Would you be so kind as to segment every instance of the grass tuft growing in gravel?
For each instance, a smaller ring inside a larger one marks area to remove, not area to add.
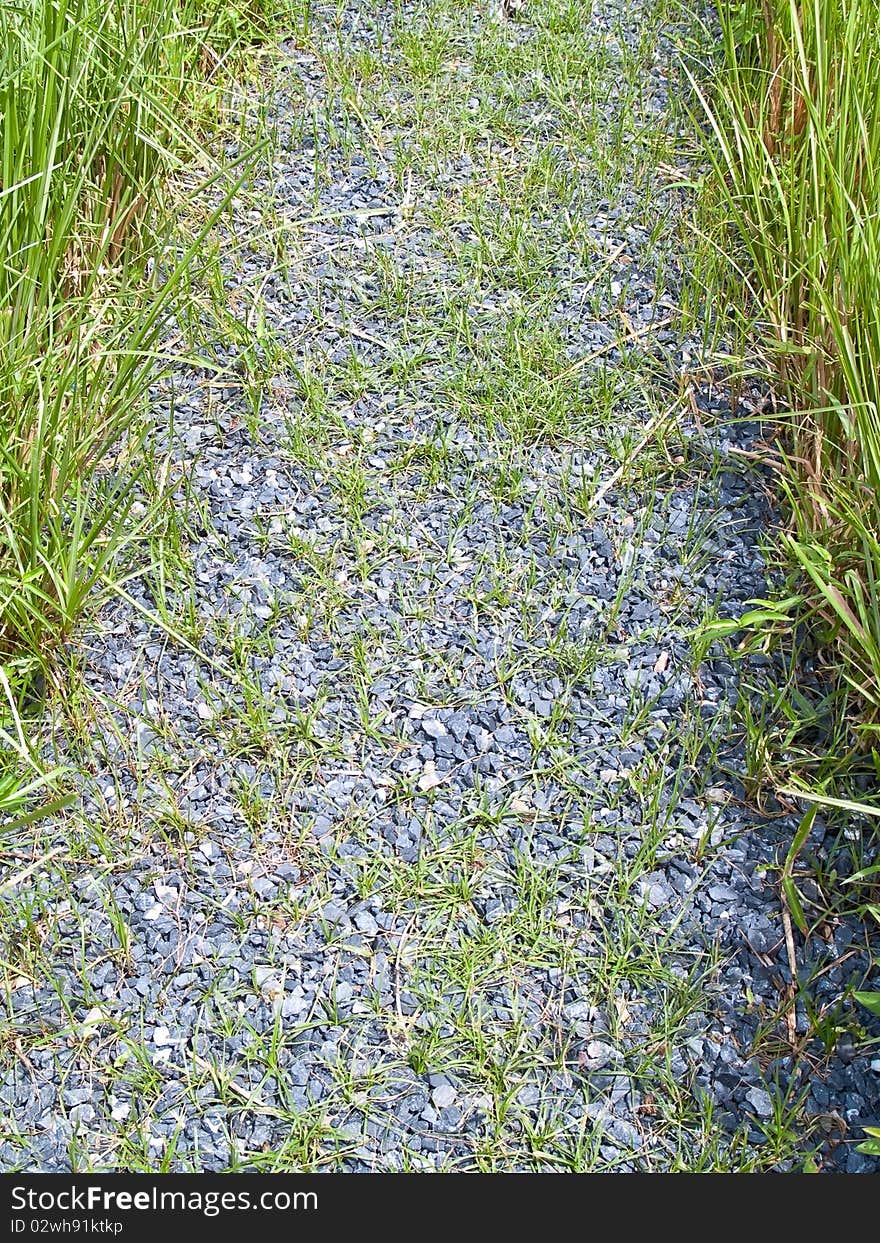
[[[29,5],[3,5],[0,15],[0,517],[0,714],[11,767],[3,779],[3,807],[12,811],[34,792],[30,784],[17,789],[19,762],[38,772],[23,716],[40,703],[55,674],[52,654],[68,639],[106,577],[127,571],[121,553],[142,538],[151,515],[138,522],[132,507],[143,472],[147,394],[161,364],[168,314],[219,206],[203,221],[202,234],[182,243],[172,224],[168,178],[183,165],[208,166],[191,124],[203,74],[217,75],[218,50],[228,50],[241,31],[227,28],[226,5],[41,0]]]
[[[810,0],[719,4],[722,36],[721,62],[707,89],[697,88],[712,133],[707,149],[715,168],[714,192],[719,218],[732,225],[737,288],[732,309],[756,331],[777,372],[788,412],[775,411],[783,485],[793,518],[784,546],[800,572],[800,581],[775,620],[806,619],[815,633],[829,677],[842,683],[841,716],[852,716],[856,753],[872,748],[880,699],[880,512],[877,507],[880,494],[880,215],[880,48],[876,35],[877,12],[872,0],[831,4]]]

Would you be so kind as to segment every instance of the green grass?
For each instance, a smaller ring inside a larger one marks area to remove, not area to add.
[[[824,651],[829,674],[852,692],[843,702],[854,723],[856,752],[875,745],[880,714],[880,197],[880,49],[874,0],[722,0],[719,9],[723,41],[718,71],[693,80],[709,129],[707,149],[714,168],[708,209],[733,229],[716,240],[737,267],[727,301],[774,364],[788,412],[780,413],[782,483],[793,517],[784,545],[801,576],[784,614],[807,619]]]
[[[202,238],[230,194],[220,174],[220,195],[192,239],[182,247],[171,223],[187,196],[170,182],[182,167],[208,168],[194,125],[197,112],[205,123],[206,74],[217,78],[219,59],[244,37],[248,9],[267,17],[266,5],[195,3],[170,6],[149,1],[43,0],[0,9],[0,547],[0,655],[3,693],[0,711],[11,766],[0,799],[11,810],[33,791],[15,788],[17,763],[33,764],[24,714],[54,678],[53,653],[69,638],[95,592],[112,576],[125,573],[124,548],[142,539],[154,516],[151,508],[136,521],[130,508],[143,473],[147,390],[162,368],[169,314],[184,289]]]

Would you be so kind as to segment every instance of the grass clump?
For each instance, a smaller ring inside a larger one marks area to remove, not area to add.
[[[4,736],[10,754],[29,752],[20,712],[30,698],[39,698],[49,669],[47,655],[70,634],[95,586],[134,531],[129,514],[143,458],[145,399],[172,303],[199,245],[182,246],[169,225],[168,176],[182,164],[199,163],[200,148],[183,123],[206,75],[216,73],[222,55],[256,28],[244,26],[245,6],[195,2],[172,6],[145,0],[38,0],[31,5],[0,5],[0,650]]]
[[[880,718],[880,604],[876,595],[880,568],[880,44],[876,36],[877,9],[871,0],[721,0],[722,64],[712,88],[697,89],[709,121],[715,191],[726,206],[739,244],[733,259],[748,291],[744,314],[758,316],[792,418],[786,439],[784,483],[794,520],[785,543],[803,574],[803,591],[789,601],[789,607],[820,621],[819,637],[864,708],[860,732],[874,742]]]

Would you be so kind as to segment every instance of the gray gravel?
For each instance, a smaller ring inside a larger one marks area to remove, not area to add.
[[[472,337],[505,358],[501,327],[517,289],[500,268],[473,284],[466,212],[454,244],[435,213],[483,184],[484,168],[469,148],[432,171],[415,163],[403,212],[393,137],[408,131],[387,99],[382,143],[338,140],[354,124],[310,45],[290,41],[277,74],[272,158],[245,190],[221,246],[226,295],[240,326],[268,325],[254,350],[245,331],[206,320],[204,350],[230,369],[225,379],[182,365],[154,391],[158,424],[170,423],[177,514],[184,515],[184,564],[161,591],[153,574],[128,584],[136,605],[113,603],[83,640],[82,676],[95,708],[86,723],[58,720],[57,745],[78,774],[83,801],[41,844],[66,848],[16,895],[22,945],[2,1053],[0,1167],[227,1169],[444,1169],[792,1167],[792,1149],[774,1148],[780,1110],[826,1169],[876,1170],[853,1146],[880,1113],[880,1061],[850,1034],[868,1019],[837,999],[870,972],[864,927],[844,914],[796,948],[805,991],[793,1014],[802,1056],[795,1058],[779,1017],[791,980],[776,879],[798,817],[753,809],[745,744],[732,722],[745,680],[757,699],[781,677],[773,661],[710,650],[695,676],[691,629],[712,606],[725,617],[768,589],[760,538],[774,523],[766,481],[740,453],[759,437],[752,398],[732,415],[721,388],[704,387],[667,441],[678,460],[609,490],[592,512],[575,508],[575,479],[600,482],[616,468],[608,438],[627,425],[637,437],[650,414],[625,384],[609,426],[519,436],[508,423],[478,425],[463,404],[447,309],[467,284]],[[619,296],[635,331],[667,316],[658,267],[674,274],[676,193],[620,184],[612,199],[584,173],[576,198],[585,236],[630,259],[599,320],[583,310],[592,277],[552,208],[533,222],[558,260],[546,279],[559,292],[551,318],[572,361],[615,341]],[[804,866],[846,875],[862,862],[856,834],[815,821]],[[509,112],[524,149],[554,142],[554,111],[533,79]],[[338,36],[349,53],[376,45],[372,14],[393,44],[393,5],[348,2]],[[674,377],[700,347],[660,324],[640,341],[646,367]],[[624,2],[595,8],[595,38],[638,34],[640,9]],[[644,84],[644,124],[665,114],[667,56],[661,43]],[[297,224],[283,277],[259,246],[282,215]],[[143,616],[162,606],[211,664]],[[380,272],[394,271],[409,292],[397,304],[376,298]],[[331,38],[330,10],[317,4],[312,41]],[[825,1015],[826,1048],[812,1029],[806,1003]],[[627,378],[633,363],[613,348],[607,368]],[[477,39],[483,19],[468,9],[462,40]],[[651,223],[672,211],[673,223],[652,242]],[[415,22],[425,6],[403,3],[403,22]],[[508,34],[525,45],[533,36],[527,21]],[[325,174],[315,189],[315,142]],[[504,363],[492,378],[501,404]]]

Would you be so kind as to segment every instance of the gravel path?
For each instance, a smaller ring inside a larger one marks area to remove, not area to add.
[[[700,347],[676,328],[683,229],[674,122],[667,108],[669,45],[649,3],[578,5],[532,0],[524,22],[507,25],[470,4],[353,1],[315,6],[247,102],[246,124],[271,136],[268,153],[222,234],[195,346],[228,368],[224,375],[181,365],[155,392],[178,490],[150,549],[163,568],[142,574],[83,640],[69,700],[59,706],[56,744],[80,776],[81,804],[40,832],[51,861],[1,895],[15,933],[6,948],[0,1163],[4,1169],[797,1169],[814,1149],[821,1169],[871,1170],[854,1146],[880,1109],[880,1064],[857,1038],[865,1016],[834,1000],[868,973],[864,926],[842,914],[794,943],[802,989],[794,1005],[777,875],[798,816],[755,811],[760,766],[739,721],[743,701],[766,702],[780,672],[761,655],[734,663],[692,638],[703,617],[733,615],[767,587],[759,540],[773,523],[766,482],[742,454],[758,436],[746,401],[732,421],[724,390],[686,374]],[[818,818],[802,856],[801,890],[821,908],[823,878],[858,867],[858,833],[831,833]],[[35,848],[23,833],[16,870]]]

